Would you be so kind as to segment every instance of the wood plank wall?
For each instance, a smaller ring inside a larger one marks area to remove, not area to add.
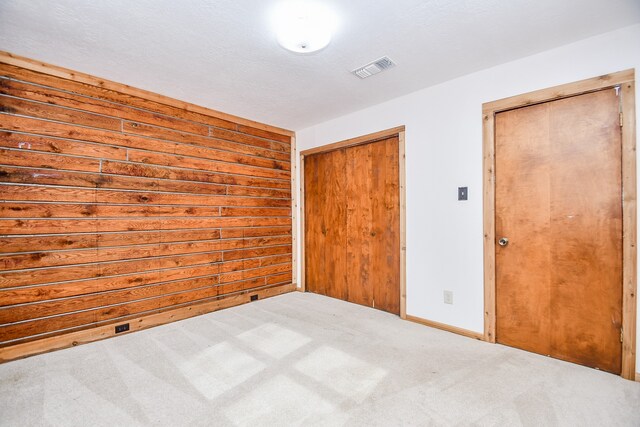
[[[292,284],[291,133],[274,131],[267,126],[255,126],[198,112],[103,87],[84,83],[0,61],[0,348],[109,324],[224,297]]]

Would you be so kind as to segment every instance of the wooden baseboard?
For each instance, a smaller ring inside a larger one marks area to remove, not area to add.
[[[286,284],[230,296],[211,301],[132,319],[126,321],[130,326],[129,331],[117,334],[118,336],[153,327],[235,306],[241,305],[250,302],[252,295],[258,295],[258,300],[294,291],[296,290],[296,284]],[[115,322],[110,324],[56,336],[0,348],[0,363],[92,342],[115,336],[114,324],[122,322]]]
[[[406,315],[406,320],[416,323],[435,328],[460,335],[479,340],[484,340],[484,336],[483,333],[476,332],[461,328],[433,321],[410,315]]]
[[[635,381],[640,382],[640,372],[636,372],[635,375]]]

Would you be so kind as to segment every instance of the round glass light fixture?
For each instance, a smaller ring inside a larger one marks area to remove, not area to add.
[[[315,1],[303,0],[291,0],[279,3],[274,10],[273,23],[278,43],[284,48],[294,53],[305,54],[318,51],[326,47],[330,42],[337,23],[335,15],[326,5]]]

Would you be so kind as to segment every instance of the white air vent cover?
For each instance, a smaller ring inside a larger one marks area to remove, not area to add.
[[[396,65],[391,59],[385,56],[352,71],[353,74],[362,79],[366,78],[379,73]]]

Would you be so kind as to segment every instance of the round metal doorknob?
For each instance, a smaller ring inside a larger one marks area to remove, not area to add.
[[[509,242],[508,238],[504,237],[501,237],[498,242],[500,246],[506,246]]]

